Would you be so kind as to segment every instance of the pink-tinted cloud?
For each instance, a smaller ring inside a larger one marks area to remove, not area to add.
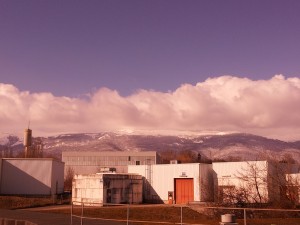
[[[174,132],[205,131],[244,132],[282,139],[300,139],[300,78],[286,78],[281,75],[277,75],[269,80],[261,80],[255,81],[244,78],[239,78],[232,76],[223,76],[215,78],[210,78],[203,82],[195,85],[184,84],[173,92],[166,93],[146,90],[140,90],[130,96],[124,97],[119,95],[117,91],[103,88],[91,94],[88,99],[57,97],[50,93],[36,93],[22,92],[12,85],[0,84],[0,121],[1,125],[0,132],[12,133],[17,132],[21,133],[30,119],[34,135],[47,135],[73,132],[91,132],[129,130],[139,130],[155,132],[164,131]]]

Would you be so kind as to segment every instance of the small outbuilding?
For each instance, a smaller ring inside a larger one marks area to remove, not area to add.
[[[2,158],[0,161],[0,194],[5,195],[31,195],[46,196],[55,195],[63,193],[64,183],[64,163],[50,158]]]
[[[83,203],[92,205],[117,204],[128,203],[133,204],[137,204],[142,203],[143,199],[143,183],[142,176],[135,174],[129,174],[107,173],[96,173],[98,174],[82,175],[75,175],[73,179],[72,190],[72,200],[74,204],[79,204]]]

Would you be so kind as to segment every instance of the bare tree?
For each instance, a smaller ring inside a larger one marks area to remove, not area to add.
[[[3,146],[2,147],[0,150],[1,154],[1,157],[14,157],[13,150],[13,145],[19,141],[19,138],[16,136],[9,135],[7,138],[7,143]]]
[[[291,203],[293,207],[294,207],[299,204],[299,200],[300,182],[300,176],[297,174],[287,174],[286,177],[286,192],[285,192],[287,200]]]
[[[66,175],[64,181],[64,190],[67,191],[71,191],[72,189],[72,184],[73,178],[75,174],[75,172],[73,168],[72,167],[68,167],[66,173]]]
[[[241,185],[240,188],[245,195],[245,199],[246,199],[251,203],[260,203],[258,204],[264,203],[268,201],[268,192],[267,187],[268,189],[267,176],[268,176],[267,161],[265,165],[262,161],[254,161],[252,162],[247,162],[247,167],[241,169],[237,176],[240,181],[241,181]]]

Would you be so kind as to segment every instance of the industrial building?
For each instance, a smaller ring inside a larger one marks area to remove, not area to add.
[[[213,173],[211,164],[193,163],[186,164],[168,164],[146,165],[128,165],[128,172],[142,175],[144,178],[144,202],[179,204],[197,201],[213,201],[213,192],[211,191],[213,186]]]
[[[156,152],[154,151],[132,152],[134,151],[109,151],[95,152],[89,151],[83,152],[73,151],[71,152],[67,151],[62,153],[62,161],[65,162],[65,169],[66,173],[71,168],[75,174],[94,174],[100,172],[102,168],[114,168],[115,172],[120,173],[127,173],[127,165],[149,165],[156,164]]]
[[[0,194],[5,195],[43,195],[47,196],[52,195],[52,196],[63,193],[64,181],[64,163],[58,161],[53,159],[47,158],[4,158],[0,160]]]
[[[113,173],[111,169],[107,169],[110,174],[79,175],[75,176],[73,187],[73,200],[87,202],[91,202],[92,196],[97,198],[92,200],[101,203],[122,203],[127,202],[138,203],[142,202],[149,203],[183,204],[193,202],[212,202],[236,204],[240,202],[251,203],[268,203],[281,201],[285,196],[284,190],[293,190],[295,201],[299,201],[299,188],[300,184],[299,171],[299,166],[265,161],[225,162],[215,162],[211,164],[197,163],[177,164],[175,160],[172,164],[152,164],[136,165],[142,163],[135,163],[131,162],[123,174]],[[293,183],[287,181],[286,175],[290,170],[289,179],[298,180]],[[137,192],[139,196],[131,197],[127,194],[131,192],[133,193]],[[137,182],[135,188],[131,187],[133,180]],[[139,178],[133,179],[134,176],[139,176]]]
[[[78,204],[82,202],[89,205],[119,204],[123,203],[132,204],[138,204],[143,202],[143,198],[142,194],[143,184],[142,176],[134,174],[127,174],[105,173],[96,173],[98,174],[82,175],[75,175],[73,180],[72,191],[72,200],[74,204]]]
[[[267,161],[245,161],[243,162],[217,162],[210,164],[195,163],[185,164],[170,164],[148,165],[139,166],[133,165],[128,165],[128,172],[140,174],[144,177],[144,201],[149,202],[174,203],[178,204],[192,202],[207,202],[236,203],[240,201],[251,203],[257,202],[264,203],[279,201],[284,197],[286,193],[282,193],[282,187],[289,185],[284,178],[287,171],[298,172],[299,165],[289,165],[282,163],[274,164]],[[299,182],[294,182],[295,198],[299,199]],[[298,174],[291,175],[294,180],[298,179]],[[240,198],[239,192],[243,192],[244,199]],[[232,199],[232,195],[237,195],[236,198]]]

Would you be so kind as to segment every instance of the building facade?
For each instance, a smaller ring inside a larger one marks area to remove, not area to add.
[[[274,163],[266,161],[245,161],[243,162],[219,162],[213,163],[213,170],[215,173],[214,179],[215,199],[217,202],[228,203],[248,202],[249,203],[268,203],[278,201],[286,194],[281,192],[286,184],[285,173],[287,170],[286,165],[279,163],[274,164]]]
[[[156,152],[154,151],[130,152],[132,151],[124,152],[126,151],[114,151],[94,152],[88,151],[86,152],[62,152],[62,160],[65,164],[65,171],[72,169],[75,174],[94,174],[100,172],[104,168],[114,168],[115,172],[120,173],[127,173],[127,165],[149,165],[156,164]]]
[[[186,164],[168,164],[146,165],[128,165],[128,173],[135,173],[144,176],[144,202],[160,203],[179,204],[198,201],[213,201],[213,192],[211,192],[211,188],[213,185],[212,168],[211,164],[190,163]]]

